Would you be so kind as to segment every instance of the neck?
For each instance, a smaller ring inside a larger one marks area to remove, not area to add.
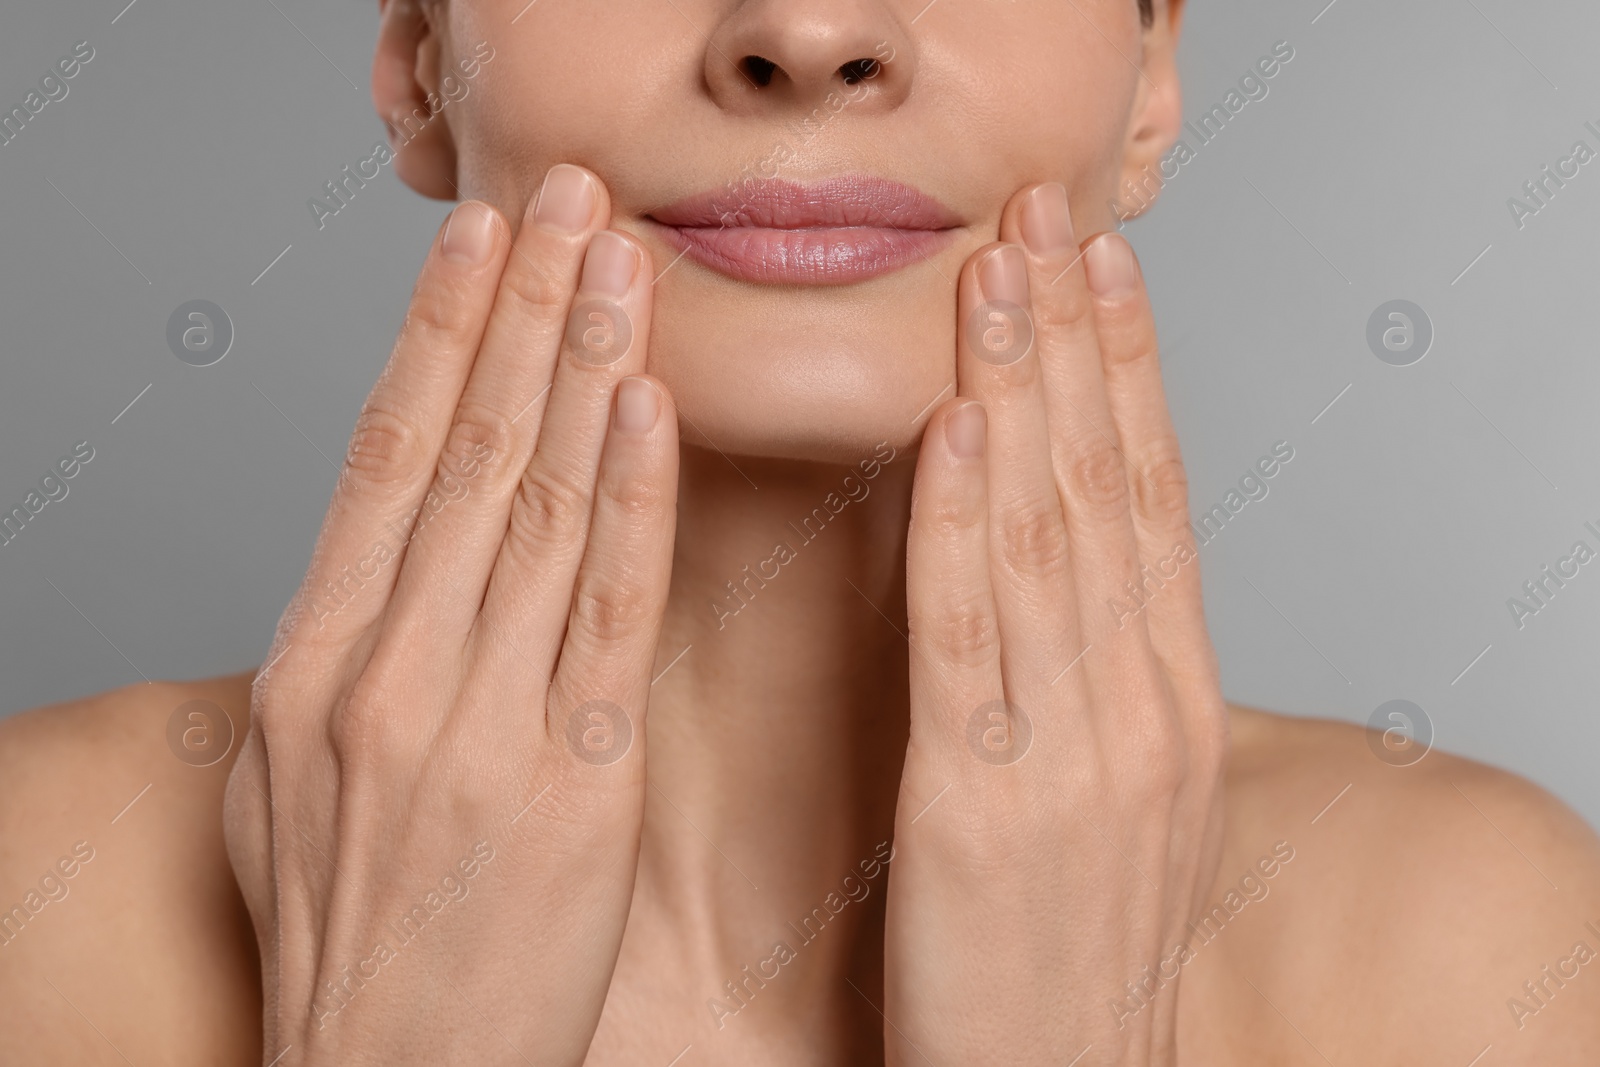
[[[794,996],[850,994],[838,975],[864,966],[854,955],[856,935],[880,922],[888,868],[867,883],[862,868],[890,838],[907,730],[904,554],[914,456],[883,447],[852,467],[731,458],[692,447],[683,448],[672,589],[650,698],[647,758],[650,783],[635,916],[670,934],[698,1004],[787,943],[801,958],[773,981],[791,986],[790,993],[760,997],[801,1008]],[[805,922],[851,876],[860,901],[823,913],[831,922]]]

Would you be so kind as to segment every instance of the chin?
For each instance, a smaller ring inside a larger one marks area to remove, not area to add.
[[[855,465],[884,441],[903,452],[915,444],[937,403],[954,396],[956,339],[956,277],[965,258],[983,241],[962,235],[933,256],[872,280],[837,286],[754,285],[727,277],[685,258],[661,276],[656,289],[647,369],[667,385],[679,410],[682,440],[731,455]],[[672,263],[677,251],[642,234],[659,264]]]

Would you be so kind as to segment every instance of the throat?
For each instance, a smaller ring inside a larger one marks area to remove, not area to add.
[[[677,1019],[701,1039],[733,1051],[750,1039],[766,1049],[794,1047],[798,1062],[857,1062],[858,1040],[878,1048],[882,1022],[866,999],[880,997],[883,918],[896,798],[906,742],[908,701],[904,561],[912,457],[885,457],[855,468],[737,460],[684,448],[672,589],[648,714],[646,815],[634,901],[607,1011]],[[631,1049],[647,1059],[661,1049]]]

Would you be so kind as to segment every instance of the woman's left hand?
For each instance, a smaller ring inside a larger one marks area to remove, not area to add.
[[[1170,1065],[1175,1061],[1178,945],[1216,869],[1221,829],[1220,781],[1227,744],[1226,710],[1205,625],[1182,466],[1162,390],[1152,315],[1136,259],[1120,234],[1101,234],[1079,248],[1060,184],[1024,189],[1004,210],[998,243],[975,252],[960,276],[958,392],[928,423],[918,462],[908,552],[911,701],[910,738],[898,808],[886,934],[885,1035],[889,1064]]]

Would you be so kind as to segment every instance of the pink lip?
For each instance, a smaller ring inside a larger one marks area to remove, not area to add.
[[[880,276],[926,258],[946,243],[959,220],[939,202],[908,185],[864,175],[848,175],[805,185],[781,179],[753,179],[722,190],[694,195],[646,216],[660,225],[669,241],[699,263],[740,280],[772,284],[831,285],[851,283]]]

